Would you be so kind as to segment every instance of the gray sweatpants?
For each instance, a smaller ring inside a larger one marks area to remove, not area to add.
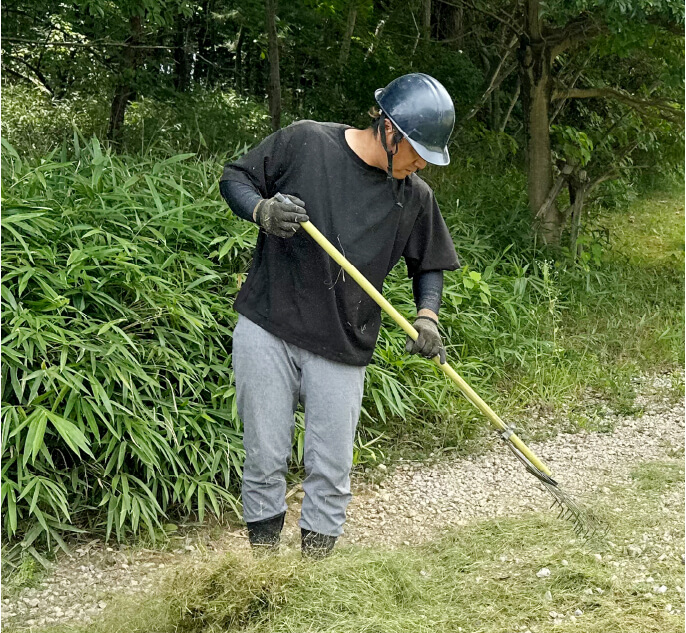
[[[306,476],[303,487],[305,493],[300,522],[301,528],[337,537],[342,533],[346,508],[350,500],[350,470],[352,465],[354,436],[361,407],[365,368],[331,361],[288,343],[266,331],[245,317],[240,315],[233,337],[233,364],[236,382],[238,412],[243,423],[246,455],[243,474],[242,495],[244,521],[252,522],[271,518],[285,511],[286,476],[294,432],[294,414],[299,401],[305,408],[305,434],[304,461]]]

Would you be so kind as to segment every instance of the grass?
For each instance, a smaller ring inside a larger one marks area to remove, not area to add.
[[[576,309],[569,310],[562,334],[580,344],[583,339],[586,348],[594,346],[598,357],[613,361],[619,369],[626,367],[645,369],[670,369],[683,364],[684,228],[684,208],[683,189],[668,193],[660,193],[634,202],[628,209],[603,215],[596,222],[603,225],[608,232],[610,247],[603,256],[603,265],[610,277],[605,287],[598,287],[593,293],[576,291],[571,297],[577,301]]]
[[[631,474],[637,488],[643,491],[660,491],[670,485],[676,483],[684,481],[684,470],[683,463],[671,463],[651,462],[639,465]]]
[[[136,603],[124,598],[107,610],[101,621],[87,627],[91,633],[163,633],[276,632],[341,633],[462,632],[495,633],[527,631],[573,630],[577,633],[623,632],[666,633],[684,630],[683,599],[683,462],[664,461],[636,466],[629,486],[611,485],[612,496],[594,500],[602,512],[613,517],[606,540],[585,544],[575,539],[568,528],[548,513],[474,523],[425,545],[394,550],[353,547],[342,549],[331,559],[312,565],[292,555],[257,561],[232,555],[215,556],[202,563],[176,570],[160,593]],[[62,627],[43,629],[41,633],[80,630]],[[545,566],[552,573],[545,579],[535,575]],[[641,546],[642,554],[632,557],[631,545]],[[653,586],[666,585],[666,593],[655,593]],[[583,614],[570,619],[578,608]]]
[[[617,254],[627,258],[629,263],[638,266],[661,266],[666,268],[679,267],[683,263],[684,253],[684,206],[682,192],[676,192],[674,196],[663,193],[657,193],[634,204],[627,210],[620,213],[608,214],[605,219],[605,223],[610,233]]]

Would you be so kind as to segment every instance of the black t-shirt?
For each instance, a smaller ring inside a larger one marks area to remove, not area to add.
[[[453,243],[430,187],[415,174],[405,178],[403,208],[397,205],[385,172],[364,162],[349,146],[344,136],[347,125],[300,121],[276,132],[238,160],[225,166],[222,179],[252,184],[265,199],[278,193],[294,195],[303,200],[311,222],[381,291],[384,279],[401,257],[405,258],[409,276],[431,270],[454,270],[459,266]],[[380,327],[380,307],[301,229],[290,239],[277,238],[260,231],[249,274],[234,304],[236,310],[266,330],[288,342],[329,359],[362,367],[370,362]]]

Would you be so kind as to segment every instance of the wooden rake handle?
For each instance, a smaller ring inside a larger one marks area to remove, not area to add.
[[[364,276],[361,272],[344,257],[322,233],[309,221],[304,221],[301,226],[327,253],[333,260],[343,268],[384,311],[415,341],[418,337],[418,333],[415,329],[383,296]],[[469,401],[478,409],[499,429],[504,432],[510,432],[509,428],[501,419],[479,396],[447,362],[442,364],[438,356],[431,359],[457,386]],[[550,476],[551,472],[546,466],[526,445],[513,431],[507,438],[537,469]]]

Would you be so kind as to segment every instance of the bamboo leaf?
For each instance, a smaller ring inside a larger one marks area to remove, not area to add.
[[[56,430],[62,438],[73,451],[78,454],[80,450],[83,451],[92,457],[94,457],[90,449],[90,443],[78,427],[68,420],[46,409],[42,409],[50,422],[52,423]]]

